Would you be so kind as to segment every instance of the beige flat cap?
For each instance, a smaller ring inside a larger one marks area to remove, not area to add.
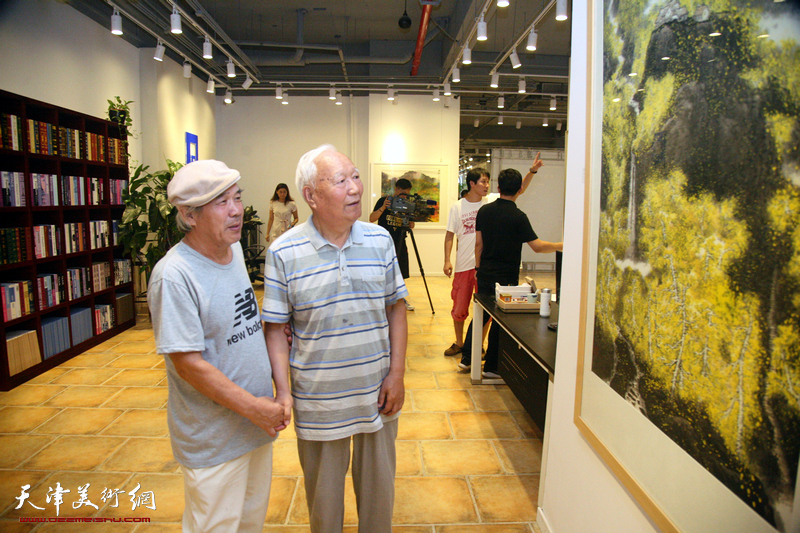
[[[237,170],[229,168],[225,163],[215,160],[199,160],[186,165],[177,171],[167,187],[168,201],[176,206],[187,206],[198,207],[208,203],[221,194],[241,178],[240,174]]]

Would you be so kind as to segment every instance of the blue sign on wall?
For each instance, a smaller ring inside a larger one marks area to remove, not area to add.
[[[186,164],[193,162],[198,160],[198,136],[192,133],[186,132]]]

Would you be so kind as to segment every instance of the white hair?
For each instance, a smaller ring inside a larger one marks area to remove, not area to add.
[[[296,186],[299,193],[303,196],[303,189],[307,186],[314,188],[318,170],[315,161],[320,154],[327,151],[337,151],[335,147],[331,144],[323,144],[304,154],[299,160],[296,171]]]

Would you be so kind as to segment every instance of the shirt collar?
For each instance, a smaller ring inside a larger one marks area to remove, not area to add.
[[[307,234],[310,241],[316,250],[318,250],[327,245],[336,247],[325,239],[318,230],[314,224],[313,215],[309,217],[307,227]],[[364,243],[364,230],[361,221],[356,221],[351,227],[350,234],[342,249],[349,247],[352,244],[356,244],[360,245]]]

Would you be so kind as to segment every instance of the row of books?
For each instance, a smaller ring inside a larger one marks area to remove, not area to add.
[[[26,205],[26,201],[24,172],[0,171],[0,185],[2,188],[2,195],[0,195],[0,207],[20,207]]]
[[[67,291],[67,297],[72,300],[91,294],[91,284],[89,267],[76,267],[66,269]]]
[[[23,280],[21,281],[12,281],[0,283],[0,298],[3,308],[3,318],[6,322],[32,313],[34,309],[33,283],[29,280]]]
[[[0,113],[0,148],[14,150],[21,150],[23,143],[23,135],[22,120],[20,116],[4,113]]]
[[[109,163],[118,164],[125,164],[127,161],[127,153],[125,144],[123,140],[114,138],[109,138],[108,141],[109,145],[108,160]]]
[[[3,265],[29,260],[30,256],[30,246],[29,229],[25,227],[13,227],[11,228],[0,228],[0,264]]]
[[[80,159],[84,158],[81,143],[82,132],[80,130],[64,127],[63,126],[59,128],[59,145],[60,155],[76,159]]]
[[[34,225],[32,229],[34,249],[34,256],[38,259],[60,255],[62,249],[60,233],[56,225],[51,224],[47,225]]]
[[[32,173],[31,176],[33,203],[36,206],[59,206],[58,181],[58,176],[54,174],[46,174]]]
[[[132,282],[132,265],[130,259],[114,259],[114,275],[115,285],[120,285],[126,283]]]
[[[92,269],[92,287],[94,292],[98,292],[107,288],[111,285],[112,270],[109,262],[94,262],[91,267]]]
[[[70,176],[62,176],[61,183],[62,196],[64,205],[74,206],[87,205],[87,200],[89,205],[100,205],[103,197],[104,184],[101,178],[92,177]]]
[[[115,325],[114,318],[114,308],[109,304],[100,304],[94,306],[95,312],[95,334],[99,334],[110,329]]]
[[[52,316],[42,318],[41,322],[41,326],[43,346],[43,358],[47,359],[70,348],[71,347],[69,322],[68,317]]]
[[[91,249],[96,249],[111,246],[111,239],[109,222],[105,220],[89,221],[90,239],[89,241]]]
[[[66,300],[65,293],[64,276],[60,274],[38,274],[36,279],[37,285],[37,292],[40,305],[43,310],[57,305]]]
[[[123,205],[123,200],[122,196],[123,192],[128,186],[128,180],[114,179],[109,179],[109,203],[112,205]]]
[[[86,159],[92,161],[106,161],[106,148],[105,137],[101,135],[89,132],[85,132],[86,140]]]
[[[18,330],[6,332],[6,342],[9,370],[9,374],[12,376],[42,361],[39,347],[38,337],[36,330]]]
[[[58,155],[57,138],[57,130],[52,124],[32,119],[28,119],[27,123],[28,135],[28,149],[30,153],[50,155]]]

